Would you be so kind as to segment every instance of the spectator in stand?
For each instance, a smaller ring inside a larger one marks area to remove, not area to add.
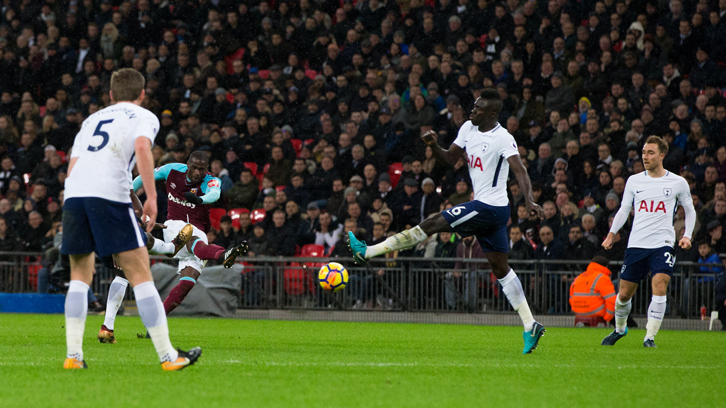
[[[246,208],[250,210],[252,209],[259,193],[258,180],[254,177],[249,169],[245,168],[240,172],[240,180],[231,187],[224,195],[228,202],[229,208]]]
[[[296,231],[293,231],[291,227],[286,224],[286,215],[284,211],[279,209],[274,211],[272,219],[272,225],[266,229],[267,240],[269,243],[271,254],[277,256],[292,256],[295,254],[296,236]]]
[[[225,248],[230,247],[238,242],[238,237],[232,226],[232,218],[228,215],[223,215],[220,220],[221,229],[213,243],[220,246]]]

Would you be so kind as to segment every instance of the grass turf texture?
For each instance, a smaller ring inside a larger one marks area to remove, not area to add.
[[[101,344],[95,339],[103,318],[91,315],[87,321],[83,347],[89,370],[62,370],[65,354],[64,319],[62,315],[0,315],[0,407],[240,407],[463,407],[484,406],[507,407],[666,407],[683,406],[706,407],[723,406],[726,396],[724,383],[726,364],[725,333],[662,331],[657,338],[658,349],[643,349],[644,330],[633,330],[613,348],[599,345],[610,330],[549,328],[533,355],[522,355],[522,330],[518,327],[497,327],[409,324],[261,321],[173,318],[168,320],[174,346],[185,348],[200,345],[204,351],[198,364],[179,373],[162,372],[150,340],[136,339],[136,333],[144,331],[139,318],[119,317],[116,323],[117,345]]]

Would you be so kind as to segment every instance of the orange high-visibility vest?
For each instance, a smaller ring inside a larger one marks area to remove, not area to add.
[[[569,300],[573,311],[577,316],[589,317],[602,316],[605,321],[609,321],[614,317],[615,303],[615,292],[614,287],[610,279],[610,269],[593,262],[588,265],[587,270],[578,276],[570,287],[570,296]]]

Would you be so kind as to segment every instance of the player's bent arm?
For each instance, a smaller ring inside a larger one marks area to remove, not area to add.
[[[465,156],[465,150],[455,143],[452,143],[448,150],[442,149],[437,142],[438,135],[433,131],[427,131],[422,137],[423,142],[431,147],[435,157],[440,160],[452,166],[454,166],[459,159]]]
[[[171,170],[177,170],[182,172],[186,172],[187,168],[186,164],[178,163],[171,163],[154,169],[154,180],[166,180]],[[133,188],[135,192],[139,191],[143,184],[141,179],[138,175],[133,181]]]
[[[219,178],[206,176],[201,186],[202,193],[204,193],[204,195],[200,197],[203,204],[211,204],[215,202],[220,199],[221,193],[221,181]]]

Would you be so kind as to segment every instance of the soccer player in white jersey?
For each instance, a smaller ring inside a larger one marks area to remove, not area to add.
[[[82,343],[88,306],[86,294],[93,277],[95,260],[94,252],[101,257],[115,255],[133,288],[140,316],[150,333],[163,369],[167,371],[179,370],[194,364],[202,352],[198,347],[187,352],[175,350],[170,342],[166,317],[160,297],[152,278],[146,246],[146,236],[138,226],[129,195],[129,174],[136,163],[148,197],[144,207],[144,215],[148,217],[148,233],[153,228],[157,214],[153,162],[151,148],[159,127],[159,122],[155,115],[140,106],[144,98],[144,77],[135,69],[122,69],[112,74],[110,97],[115,104],[95,113],[84,121],[74,141],[65,189],[63,212],[64,233],[61,252],[70,256],[71,268],[71,280],[65,303],[67,354],[64,369],[87,369],[83,354]]]
[[[661,325],[666,308],[666,296],[675,261],[674,250],[675,241],[674,216],[678,205],[683,205],[685,212],[686,230],[678,245],[685,250],[691,247],[691,237],[695,226],[696,216],[688,184],[685,179],[664,169],[663,160],[668,151],[668,146],[660,137],[652,136],[646,140],[642,155],[645,171],[630,177],[627,181],[623,195],[621,206],[614,219],[609,234],[601,245],[606,249],[611,248],[614,235],[619,231],[628,219],[631,209],[634,209],[634,220],[620,277],[619,290],[614,310],[616,329],[602,341],[602,345],[613,345],[628,333],[626,322],[631,309],[631,300],[641,281],[646,278],[649,270],[652,276],[652,298],[648,311],[644,347],[656,347],[654,339]]]
[[[349,232],[349,245],[357,263],[364,263],[369,259],[396,250],[412,247],[438,232],[456,232],[465,236],[476,235],[481,246],[512,307],[519,313],[524,325],[524,354],[530,353],[537,347],[539,339],[545,332],[544,326],[534,320],[526,299],[519,279],[508,263],[507,223],[510,217],[510,210],[506,188],[510,165],[524,194],[527,209],[542,217],[542,208],[534,202],[530,180],[520,158],[515,140],[497,121],[502,108],[502,99],[496,90],[485,90],[475,102],[470,118],[460,129],[457,137],[448,150],[442,149],[437,143],[437,133],[430,131],[421,136],[425,143],[431,147],[438,159],[453,165],[462,157],[466,156],[475,194],[474,200],[439,213],[434,214],[412,229],[401,232],[381,243],[370,247]]]

